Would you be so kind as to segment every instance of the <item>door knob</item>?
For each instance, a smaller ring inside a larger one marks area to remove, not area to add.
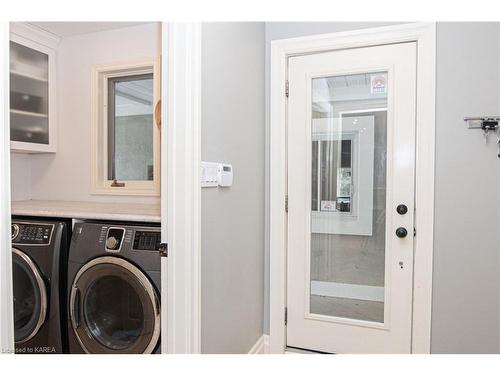
[[[396,210],[398,214],[403,215],[407,213],[408,209],[406,205],[402,204],[401,204],[399,205],[398,205]]]
[[[396,233],[397,237],[402,238],[406,237],[408,233],[406,229],[402,227],[400,227],[396,229]]]

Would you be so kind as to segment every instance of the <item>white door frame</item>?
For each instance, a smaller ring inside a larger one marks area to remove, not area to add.
[[[9,25],[7,21],[0,24],[0,52],[0,77],[3,77],[0,87],[0,352],[14,352],[14,341],[12,272],[12,261],[11,242],[10,223],[11,219],[10,196],[10,142],[9,89],[9,50],[8,46],[9,36]]]
[[[435,100],[435,70],[436,28],[435,23],[412,23],[399,25],[272,41],[271,46],[271,84],[270,159],[270,330],[269,348],[271,353],[283,353],[286,348],[286,329],[285,325],[287,252],[287,215],[285,209],[285,197],[287,190],[287,159],[286,155],[287,101],[285,93],[289,57],[293,56],[345,49],[406,42],[417,42],[417,103],[416,138],[415,227],[417,231],[414,252],[414,279],[411,353],[430,353],[432,286],[434,190]]]
[[[162,240],[168,243],[169,253],[167,258],[162,258],[162,334],[162,353],[201,353],[201,293],[200,265],[201,261],[201,222],[200,148],[201,118],[201,23],[163,23],[162,28],[163,71],[162,80],[162,110],[164,121],[161,143],[163,152],[161,158],[162,173],[161,194],[161,210],[162,226]]]

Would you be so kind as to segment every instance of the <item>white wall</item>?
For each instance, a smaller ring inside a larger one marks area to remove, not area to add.
[[[32,195],[31,178],[31,155],[27,154],[17,153],[11,153],[11,200],[15,201],[31,199]]]
[[[201,285],[202,301],[202,353],[247,353],[263,333],[264,273],[264,151],[264,23],[204,23],[202,30],[202,160],[226,162],[233,164],[234,182],[231,188],[203,188],[201,197],[202,215],[201,225],[202,281]]]
[[[13,157],[13,167],[25,169],[22,173],[13,172],[13,180],[12,184],[15,200],[24,199],[30,194],[32,199],[121,202],[158,203],[160,198],[152,197],[127,197],[91,195],[91,70],[93,65],[120,62],[154,59],[158,55],[159,25],[151,23],[142,25],[64,38],[60,44],[57,55],[58,103],[58,153]],[[32,191],[22,188],[28,181]],[[16,194],[20,188],[23,194]],[[25,170],[29,166],[29,171]]]

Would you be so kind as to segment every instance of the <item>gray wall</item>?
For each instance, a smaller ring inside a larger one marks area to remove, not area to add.
[[[500,28],[498,23],[437,23],[437,63],[435,232],[433,297],[431,351],[435,353],[500,353],[500,313],[499,260],[500,240],[499,231],[500,183],[497,152],[494,135],[490,140],[490,144],[486,147],[480,131],[466,130],[463,120],[464,116],[500,113],[499,77],[500,61]],[[266,139],[269,139],[269,83],[270,41],[277,39],[371,27],[382,25],[375,23],[266,23]],[[266,230],[266,291],[264,332],[269,333],[269,232]],[[269,144],[266,143],[266,226],[268,229],[268,189],[269,173],[268,166]]]
[[[499,162],[495,136],[490,136],[490,144],[485,146],[481,131],[466,129],[463,120],[464,116],[496,114],[500,113],[499,70],[500,27],[498,23],[439,23],[437,29],[437,80],[435,218],[432,330],[431,351],[437,353],[499,353],[499,255]]]
[[[264,23],[204,23],[202,32],[202,160],[232,163],[234,170],[234,182],[231,188],[202,188],[202,353],[246,353],[262,335],[263,328],[264,274],[264,124],[265,120],[264,105]]]

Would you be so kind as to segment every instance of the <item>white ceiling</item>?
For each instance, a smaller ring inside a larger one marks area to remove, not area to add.
[[[83,34],[91,33],[108,30],[141,25],[149,22],[29,22],[33,25],[60,37],[68,37]]]
[[[153,79],[149,78],[150,79],[134,80],[121,82],[115,84],[115,116],[122,116],[139,115],[152,114],[153,110]]]

